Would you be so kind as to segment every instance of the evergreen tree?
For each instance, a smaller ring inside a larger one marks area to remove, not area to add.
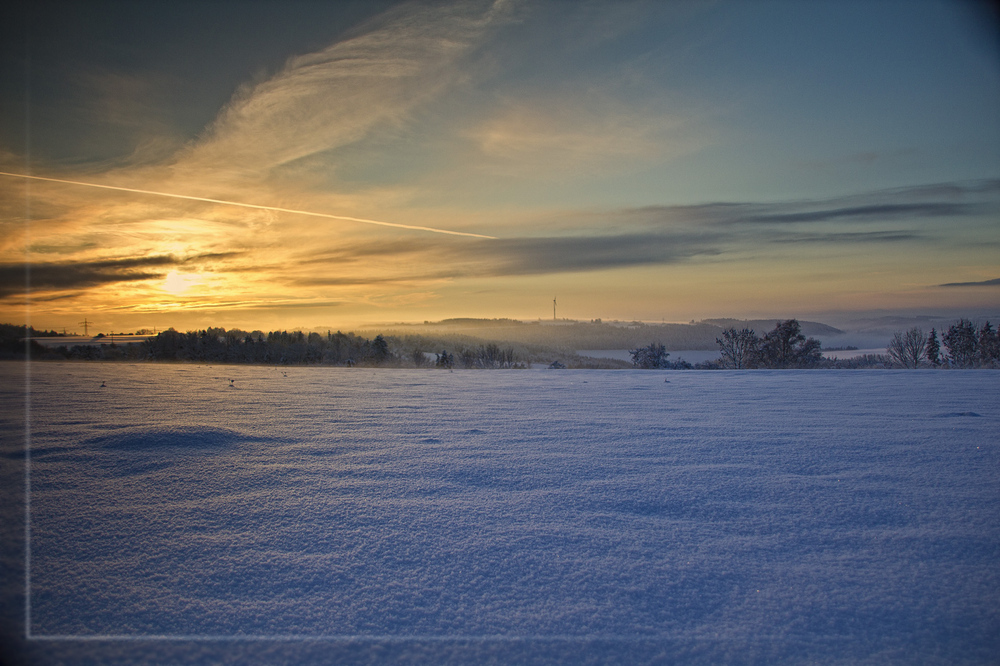
[[[451,369],[454,364],[454,355],[447,352],[447,350],[442,350],[441,354],[437,354],[436,366],[439,367]]]
[[[980,328],[977,338],[977,353],[979,365],[983,367],[995,367],[1000,361],[1000,335],[998,335],[998,331],[993,328],[989,321],[986,321],[984,325]]]
[[[381,334],[380,334],[371,342],[369,355],[371,361],[375,364],[381,364],[387,361],[391,356],[387,342]]]
[[[969,368],[975,366],[977,359],[977,331],[970,320],[963,318],[948,328],[942,338],[944,345],[948,352],[948,360],[951,365],[961,368]]]
[[[934,366],[939,366],[941,362],[940,355],[940,345],[937,337],[936,330],[932,328],[927,340],[925,352],[925,356],[928,362]]]

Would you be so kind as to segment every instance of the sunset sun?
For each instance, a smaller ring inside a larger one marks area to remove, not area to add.
[[[169,293],[173,295],[182,295],[186,293],[193,287],[202,283],[198,276],[180,273],[176,271],[170,271],[165,278],[163,282],[162,288]]]

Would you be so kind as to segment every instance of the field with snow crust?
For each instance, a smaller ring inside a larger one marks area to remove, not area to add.
[[[348,661],[686,662],[863,661],[899,663],[994,663],[1000,654],[1000,375],[990,371],[461,371],[46,363],[30,364],[30,546],[25,550],[22,500],[24,441],[25,364],[3,362],[5,509],[5,617],[23,625],[24,558],[30,555],[30,642],[4,635],[13,656],[42,662],[82,655],[98,661]]]

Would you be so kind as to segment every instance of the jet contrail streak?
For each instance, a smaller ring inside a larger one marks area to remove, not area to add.
[[[330,214],[278,207],[229,201],[209,198],[99,184],[77,181],[5,172],[0,172],[0,175],[35,180],[135,193],[211,203],[309,216],[348,221],[411,230],[494,240],[496,237],[486,235],[427,227]]]

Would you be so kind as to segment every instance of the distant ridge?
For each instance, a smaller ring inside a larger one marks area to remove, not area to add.
[[[702,322],[723,328],[749,328],[754,330],[759,336],[773,329],[780,319],[765,319],[745,320],[726,318],[701,320]],[[823,323],[803,320],[798,320],[803,334],[807,336],[821,336],[842,335],[846,332]]]
[[[510,326],[523,325],[523,321],[507,318],[450,318],[435,322],[425,322],[425,325],[451,326],[462,325],[502,326],[506,325]]]
[[[389,335],[421,335],[433,337],[444,342],[446,338],[465,344],[493,341],[526,345],[538,345],[566,350],[597,349],[620,350],[636,348],[657,342],[675,350],[717,350],[715,339],[723,333],[721,327],[708,323],[676,324],[606,321],[575,321],[571,319],[527,321],[508,319],[483,319],[461,318],[421,324],[391,325],[358,330],[377,330]]]

